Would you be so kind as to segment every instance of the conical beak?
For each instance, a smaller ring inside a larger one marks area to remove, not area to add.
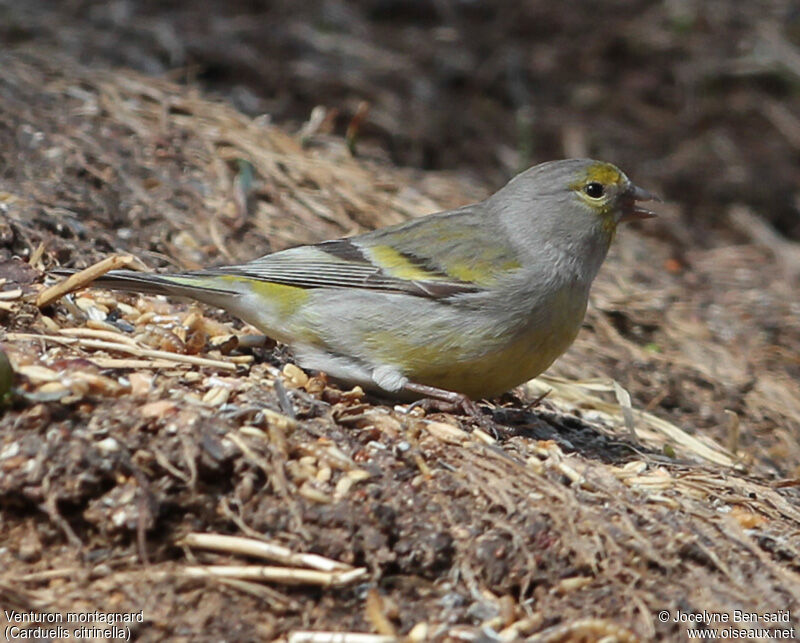
[[[661,199],[655,195],[633,184],[629,188],[623,196],[622,210],[622,214],[619,221],[623,222],[653,218],[657,216],[655,212],[641,206],[636,202],[645,201],[652,201],[661,202]]]

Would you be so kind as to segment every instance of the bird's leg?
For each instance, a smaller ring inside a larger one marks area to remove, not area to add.
[[[482,418],[482,412],[476,403],[464,394],[426,385],[409,382],[402,389],[407,392],[423,396],[425,397],[412,403],[409,410],[416,407],[423,407],[426,411],[435,410],[446,412],[452,412],[460,410],[466,414],[478,418]]]

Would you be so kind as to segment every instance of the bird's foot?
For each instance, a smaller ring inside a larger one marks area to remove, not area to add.
[[[435,387],[409,382],[403,387],[406,392],[424,396],[410,405],[409,410],[416,408],[421,408],[428,412],[432,411],[448,413],[461,413],[479,420],[483,421],[485,417],[478,404],[463,394]]]

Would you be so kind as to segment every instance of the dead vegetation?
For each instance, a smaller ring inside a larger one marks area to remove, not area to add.
[[[380,225],[479,198],[483,189],[452,176],[396,170],[383,161],[351,158],[343,142],[306,129],[303,140],[169,83],[123,71],[97,71],[48,52],[3,54],[0,90],[2,293],[3,345],[17,373],[17,393],[0,420],[0,603],[19,611],[143,612],[145,622],[133,625],[137,640],[185,639],[392,640],[639,640],[676,638],[685,626],[661,622],[656,614],[796,611],[800,593],[798,483],[800,412],[800,320],[794,245],[775,248],[754,232],[749,242],[703,249],[687,247],[676,203],[648,228],[624,230],[595,290],[586,326],[573,348],[548,375],[489,405],[495,435],[449,414],[426,417],[331,385],[321,375],[305,374],[235,319],[185,303],[89,290],[55,301],[44,295],[43,273],[56,264],[84,267],[112,253],[130,254],[152,267],[172,263],[189,269]],[[367,638],[330,638],[330,631],[373,633]],[[523,404],[548,392],[535,409]]]

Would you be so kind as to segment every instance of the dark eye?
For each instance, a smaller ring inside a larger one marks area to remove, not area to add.
[[[605,194],[605,188],[601,183],[597,182],[590,182],[583,188],[586,195],[593,199],[597,199],[601,197]]]

